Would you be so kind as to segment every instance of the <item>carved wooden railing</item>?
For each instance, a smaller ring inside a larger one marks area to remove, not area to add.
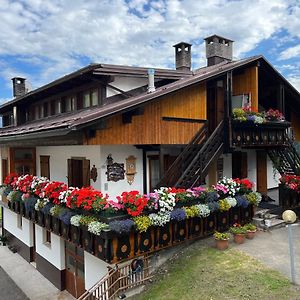
[[[214,131],[210,136],[203,144],[199,151],[195,154],[187,167],[178,179],[174,186],[187,188],[195,186],[197,184],[201,184],[207,174],[209,166],[215,159],[221,155],[223,151],[224,137],[224,121],[221,121]]]
[[[244,122],[232,121],[232,146],[235,147],[255,148],[262,147],[286,146],[289,135],[290,122],[271,122],[260,124],[256,124],[252,122]]]
[[[206,121],[201,129],[195,135],[190,142],[183,150],[174,162],[166,172],[163,177],[157,185],[157,187],[165,186],[169,187],[170,186],[175,186],[177,182],[181,175],[184,171],[190,164],[201,148],[206,141],[208,136],[208,125]]]
[[[79,297],[80,300],[110,300],[115,298],[126,290],[134,288],[143,284],[153,276],[150,273],[150,269],[148,256],[144,256],[142,260],[142,267],[137,268],[134,272],[132,269],[131,264],[127,264],[121,267],[117,265],[113,268],[109,268],[108,273],[98,282],[92,287]]]
[[[282,148],[277,148],[269,149],[267,152],[269,156],[272,161],[274,166],[278,171],[281,175],[286,174],[296,175],[300,175],[300,157],[290,138],[287,138],[286,143],[286,147]]]

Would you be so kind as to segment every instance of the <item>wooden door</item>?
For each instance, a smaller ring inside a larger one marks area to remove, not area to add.
[[[242,179],[243,178],[247,178],[248,174],[248,167],[247,158],[247,154],[246,152],[236,151],[232,153],[232,178],[238,178]]]
[[[84,158],[71,158],[73,159],[68,159],[68,184],[69,186],[78,187],[80,188],[84,186],[90,186],[90,161]]]
[[[40,174],[42,177],[46,177],[46,178],[50,179],[50,156],[40,156]]]
[[[4,182],[4,180],[8,174],[8,160],[6,159],[2,159],[2,182]]]
[[[77,298],[82,295],[85,291],[84,274],[84,253],[83,249],[77,247],[71,243],[66,242],[65,254],[66,264],[66,290],[75,297]]]
[[[261,193],[266,194],[267,192],[267,155],[265,151],[258,151],[256,152],[257,160],[257,191]]]

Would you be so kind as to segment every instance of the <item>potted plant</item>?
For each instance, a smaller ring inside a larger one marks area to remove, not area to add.
[[[6,244],[8,240],[7,236],[2,235],[1,237],[0,235],[0,240],[3,246],[6,246]]]
[[[230,236],[229,233],[225,232],[221,233],[216,231],[214,234],[214,238],[216,242],[216,248],[219,250],[224,250],[228,248],[229,244],[229,240]]]
[[[246,238],[251,239],[253,239],[257,230],[257,229],[256,225],[255,225],[251,223],[247,223],[249,224],[245,224],[244,227],[247,231],[246,234]]]
[[[234,235],[234,239],[235,243],[240,244],[244,243],[245,238],[247,231],[244,227],[237,223],[236,223],[231,227],[230,228],[230,232]]]

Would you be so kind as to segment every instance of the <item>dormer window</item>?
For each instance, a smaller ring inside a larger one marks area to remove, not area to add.
[[[83,93],[83,108],[85,108],[98,105],[99,101],[98,100],[98,89],[93,89],[88,91],[87,91]]]
[[[4,127],[13,125],[13,114],[12,112],[10,113],[4,114],[2,117],[2,126]]]

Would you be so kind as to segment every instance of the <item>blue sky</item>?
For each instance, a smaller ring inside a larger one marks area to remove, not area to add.
[[[234,59],[260,54],[263,54],[300,92],[300,0],[212,0],[206,1],[188,0],[99,0],[0,0],[0,103],[12,99],[11,77],[20,76],[27,78],[29,89],[36,88],[92,62],[141,66],[174,68],[174,49],[172,45],[181,41],[192,42],[193,69],[206,65],[203,38],[213,34],[217,34],[234,40]]]

